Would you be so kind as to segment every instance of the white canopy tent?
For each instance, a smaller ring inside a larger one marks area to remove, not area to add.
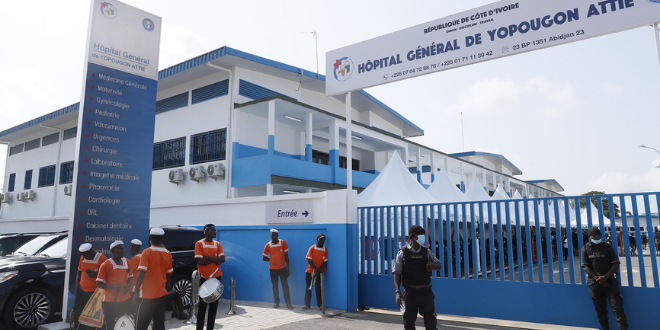
[[[435,198],[438,202],[443,203],[453,203],[470,202],[469,198],[453,183],[446,172],[442,168],[440,171],[436,172],[435,181],[431,184],[427,190],[428,193]]]
[[[433,197],[413,178],[408,169],[403,163],[396,150],[390,160],[383,170],[371,184],[358,195],[358,207],[383,206],[425,204],[437,203],[438,201]]]

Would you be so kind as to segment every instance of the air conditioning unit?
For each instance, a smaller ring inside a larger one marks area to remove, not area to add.
[[[169,181],[178,185],[178,183],[183,181],[185,177],[185,171],[182,169],[174,169],[176,170],[171,170],[169,173]]]
[[[2,198],[0,202],[3,203],[11,204],[12,200],[11,198],[11,194],[7,193],[2,195]]]
[[[189,169],[189,178],[199,183],[199,180],[204,179],[205,179],[205,175],[204,170],[202,166],[196,166]]]
[[[217,181],[217,178],[220,177],[225,178],[225,169],[223,164],[219,163],[215,164],[212,164],[208,165],[207,169],[207,173],[210,178],[212,178]]]
[[[25,192],[25,198],[23,199],[33,201],[36,197],[36,193],[32,190],[28,190],[30,191]]]
[[[16,199],[17,201],[21,201],[26,202],[25,197],[25,192],[20,192],[22,193],[16,193]]]
[[[70,196],[72,195],[72,185],[65,185],[64,188],[64,194]]]

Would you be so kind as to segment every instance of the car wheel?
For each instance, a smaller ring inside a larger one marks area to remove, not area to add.
[[[173,281],[172,290],[178,291],[183,301],[183,306],[188,306],[191,304],[192,296],[192,281],[190,276],[184,275],[180,275],[175,277]]]
[[[39,287],[30,287],[14,294],[7,303],[4,308],[4,313],[3,317],[7,326],[13,330],[36,330],[40,324],[45,323],[55,312],[54,296],[46,289]]]

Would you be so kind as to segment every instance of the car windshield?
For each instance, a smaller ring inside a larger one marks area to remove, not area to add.
[[[67,255],[68,245],[68,238],[65,238],[51,246],[46,249],[40,253],[40,255],[48,257],[57,258],[62,258],[66,256]]]
[[[43,246],[47,244],[51,241],[60,235],[47,235],[45,236],[40,236],[26,243],[16,250],[14,253],[17,254],[30,256],[36,254]]]

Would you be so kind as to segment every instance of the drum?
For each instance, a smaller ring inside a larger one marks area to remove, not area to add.
[[[208,303],[212,303],[219,299],[223,292],[224,288],[223,284],[216,278],[212,278],[205,281],[199,288],[199,296],[204,302]]]
[[[114,327],[114,330],[135,330],[136,326],[135,321],[133,315],[131,315],[125,314],[116,319]],[[151,321],[148,327],[148,330],[152,330],[153,328],[153,321]]]

